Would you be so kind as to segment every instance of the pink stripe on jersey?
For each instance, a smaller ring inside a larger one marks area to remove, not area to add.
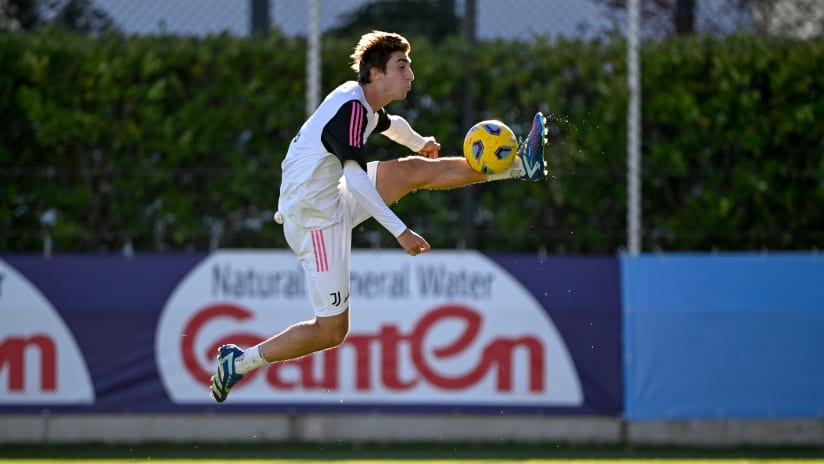
[[[329,270],[324,237],[322,230],[311,231],[311,236],[314,250],[316,265],[316,272],[325,272]]]
[[[349,134],[350,139],[349,142],[351,147],[361,147],[362,143],[361,128],[363,120],[363,108],[357,102],[353,101],[351,110]]]

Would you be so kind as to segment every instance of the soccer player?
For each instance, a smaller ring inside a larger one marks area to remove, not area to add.
[[[332,91],[304,124],[292,141],[282,165],[282,181],[275,220],[282,224],[287,242],[296,255],[305,273],[308,291],[315,315],[314,319],[296,324],[245,351],[233,344],[219,347],[217,369],[211,380],[211,396],[218,402],[225,401],[230,390],[247,372],[271,363],[297,358],[342,344],[349,328],[349,304],[351,237],[353,227],[372,216],[395,237],[401,247],[411,256],[430,251],[426,240],[408,227],[388,206],[416,189],[449,189],[492,180],[513,179],[536,180],[546,176],[543,152],[546,141],[545,117],[536,113],[528,139],[520,144],[518,155],[509,169],[499,174],[489,175],[472,170],[463,156],[438,158],[440,145],[434,137],[420,136],[403,117],[388,114],[383,108],[392,101],[403,100],[411,89],[414,78],[409,55],[411,44],[401,35],[373,30],[361,37],[351,56],[357,80],[344,83]],[[394,160],[366,162],[364,146],[369,136],[377,132],[419,154]]]

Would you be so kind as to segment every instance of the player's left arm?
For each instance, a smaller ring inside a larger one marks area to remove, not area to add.
[[[379,112],[379,121],[376,130],[382,133],[392,140],[407,147],[411,150],[431,158],[437,158],[441,146],[433,136],[425,137],[416,132],[406,120],[400,116],[387,114],[382,108]]]
[[[427,140],[427,142],[422,149],[417,152],[432,159],[438,158],[441,145],[433,138],[435,137],[430,137],[431,140]]]

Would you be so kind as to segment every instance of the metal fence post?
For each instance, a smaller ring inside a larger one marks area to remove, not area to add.
[[[308,119],[318,106],[320,101],[321,63],[321,46],[320,11],[319,0],[309,0],[309,6],[307,42],[307,71],[306,94],[306,115]]]
[[[475,44],[476,32],[476,0],[466,0],[464,6],[464,28],[463,33],[467,48],[462,57],[464,72],[463,76],[462,93],[461,124],[464,129],[468,129],[475,121],[475,111],[472,90],[473,77],[471,71],[471,51]],[[461,235],[464,242],[457,245],[472,249],[475,245],[475,229],[473,225],[474,205],[474,197],[477,192],[477,187],[469,186],[461,190]]]
[[[640,0],[630,0],[628,4],[628,50],[627,54],[628,66],[628,84],[630,96],[627,117],[627,150],[628,154],[627,167],[627,187],[628,191],[627,202],[627,231],[628,251],[630,255],[637,255],[641,248],[641,225],[640,150],[640,138],[641,134],[640,113],[641,95],[639,67],[640,4]]]

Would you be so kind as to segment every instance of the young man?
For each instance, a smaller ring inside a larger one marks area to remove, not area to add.
[[[412,191],[420,189],[449,189],[492,180],[513,179],[537,180],[546,176],[543,154],[546,130],[544,115],[536,114],[528,139],[519,147],[519,155],[508,171],[495,175],[482,174],[470,168],[464,157],[438,157],[440,145],[433,137],[423,137],[413,130],[405,119],[385,113],[384,106],[393,101],[405,99],[414,79],[409,56],[410,46],[407,40],[398,34],[374,31],[362,36],[351,57],[359,80],[344,83],[330,93],[293,139],[284,161],[276,221],[283,224],[285,236],[305,272],[308,290],[315,315],[314,319],[296,324],[245,351],[232,344],[219,347],[217,372],[211,378],[211,396],[218,402],[224,402],[231,388],[248,372],[270,363],[297,358],[341,344],[349,330],[349,304],[351,237],[353,227],[372,216],[395,237],[402,248],[412,257],[431,248],[425,239],[410,229],[387,207]],[[378,132],[422,155],[381,162],[366,162],[364,143],[373,132]]]

